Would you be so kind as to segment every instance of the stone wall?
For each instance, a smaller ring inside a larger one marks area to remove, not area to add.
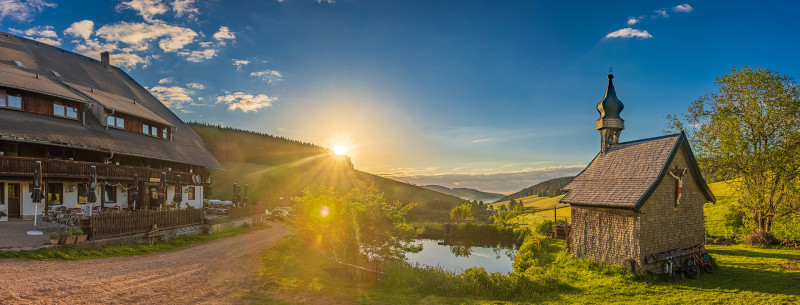
[[[635,259],[640,256],[638,248],[638,237],[635,233],[638,229],[638,215],[631,210],[591,207],[571,206],[572,217],[571,234],[573,255],[580,257],[610,264],[620,264],[626,259]]]
[[[681,201],[676,210],[675,200],[676,196],[676,180],[668,174],[661,181],[652,195],[644,204],[639,211],[641,219],[640,246],[641,246],[640,261],[644,262],[647,255],[679,248],[685,248],[697,245],[704,245],[704,237],[705,233],[703,207],[706,201],[705,197],[698,184],[695,176],[688,170],[683,179],[683,184]],[[688,168],[687,155],[688,151],[684,145],[679,150],[668,168]],[[640,271],[658,267],[659,263],[640,266]]]

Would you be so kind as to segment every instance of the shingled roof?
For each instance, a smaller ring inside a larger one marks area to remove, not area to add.
[[[86,115],[86,123],[6,109],[0,109],[3,118],[0,122],[0,136],[11,140],[64,146],[192,164],[213,168],[221,168],[219,162],[210,154],[201,138],[168,108],[122,70],[113,66],[106,68],[98,60],[28,39],[0,32],[0,85],[86,103],[96,104],[174,127],[171,141],[122,130],[106,129],[93,115]],[[23,67],[18,67],[15,61],[22,63]],[[87,94],[85,88],[93,88]]]
[[[687,150],[689,167],[692,174],[697,180],[707,200],[713,202],[717,201],[702,178],[698,166],[684,133],[620,143],[609,147],[605,154],[598,154],[590,164],[561,190],[568,193],[559,200],[565,204],[620,208],[638,210],[649,197],[666,174],[669,164],[682,147]]]

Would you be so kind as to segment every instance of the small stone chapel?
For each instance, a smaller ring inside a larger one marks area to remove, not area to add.
[[[684,133],[624,142],[619,141],[621,132],[625,127],[620,114],[624,107],[621,101],[617,98],[613,83],[613,74],[608,74],[608,85],[604,99],[596,105],[601,117],[595,123],[601,137],[600,151],[587,167],[561,190],[567,193],[558,201],[570,204],[572,216],[571,233],[571,250],[574,256],[611,264],[619,264],[641,271],[657,268],[659,263],[647,258],[659,253],[696,246],[704,246],[704,224],[703,207],[706,202],[716,202],[715,198],[703,178],[688,141]]]

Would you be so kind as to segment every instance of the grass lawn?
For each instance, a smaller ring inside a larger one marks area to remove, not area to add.
[[[439,270],[422,271],[409,268],[403,274],[386,275],[380,282],[371,277],[352,273],[332,263],[315,250],[290,235],[261,254],[263,265],[258,275],[262,285],[260,290],[243,297],[243,300],[257,300],[263,296],[277,295],[290,302],[315,303],[406,304],[505,304],[544,303],[593,304],[602,303],[677,304],[740,303],[759,304],[800,304],[800,270],[785,269],[800,266],[800,251],[792,249],[762,248],[743,245],[725,246],[709,246],[709,252],[718,260],[719,268],[715,274],[704,274],[697,280],[680,278],[671,284],[653,276],[625,274],[619,267],[597,264],[563,255],[563,240],[546,240],[548,259],[543,259],[540,267],[528,269],[525,275],[533,279],[536,284],[525,297],[496,298],[471,295],[455,288],[463,276]],[[475,285],[474,290],[480,290],[480,285]]]
[[[238,235],[254,230],[267,228],[269,226],[260,224],[247,228],[238,228],[210,234],[204,234],[174,238],[151,245],[145,244],[114,245],[88,248],[70,248],[66,247],[44,248],[36,250],[10,251],[0,251],[0,259],[7,259],[11,258],[23,260],[71,260],[140,255],[161,252],[175,249],[195,244]]]

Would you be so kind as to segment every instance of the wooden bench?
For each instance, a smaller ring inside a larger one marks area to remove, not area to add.
[[[162,240],[166,241],[167,239],[166,234],[158,231],[157,224],[153,224],[151,231],[145,234],[148,239],[150,245],[153,245],[153,241],[158,238],[162,238]]]

